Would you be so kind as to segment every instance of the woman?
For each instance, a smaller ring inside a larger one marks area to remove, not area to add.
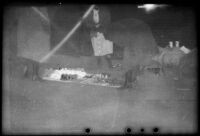
[[[90,36],[94,53],[95,58],[96,56],[98,66],[101,67],[103,62],[107,62],[107,67],[110,68],[112,67],[111,56],[111,55],[113,52],[113,43],[110,41],[106,40],[105,36],[106,34],[106,30],[110,22],[110,15],[109,11],[106,8],[100,7],[101,8],[95,7],[86,21],[85,20],[86,25],[90,30]]]

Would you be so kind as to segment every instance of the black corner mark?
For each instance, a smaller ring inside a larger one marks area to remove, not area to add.
[[[126,128],[126,133],[131,133],[132,131],[132,129],[130,128]]]
[[[160,132],[159,131],[159,129],[160,128],[157,127],[153,128],[153,132],[156,133]]]
[[[140,131],[143,132],[145,131],[144,128],[141,128]]]
[[[86,133],[90,133],[91,131],[91,129],[90,128],[86,128],[85,131]]]

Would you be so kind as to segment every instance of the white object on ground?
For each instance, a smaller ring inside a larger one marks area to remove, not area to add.
[[[54,71],[54,69],[50,68],[46,69],[44,71],[43,77],[49,77]]]
[[[173,48],[173,42],[171,40],[169,43],[170,48]]]
[[[92,37],[92,39],[91,39],[94,52],[94,55],[97,56],[103,56],[108,54],[112,54],[113,52],[113,42],[105,39],[103,34],[98,32],[97,33],[97,37]]]
[[[190,53],[192,51],[184,46],[183,46],[179,49],[182,51],[186,54]]]
[[[106,83],[103,79],[107,79],[108,77],[107,75],[99,74],[89,74],[84,71],[85,70],[80,68],[74,69],[64,68],[59,70],[55,70],[50,74],[48,75],[50,76],[44,76],[43,79],[46,80],[62,82],[74,82],[70,80],[61,80],[61,75],[64,74],[73,75],[77,75],[77,77],[78,79],[82,79],[83,80],[75,80],[75,83],[78,83],[90,85],[95,85],[99,86],[112,87],[117,88],[121,86],[122,85],[112,85],[107,82]],[[86,77],[88,75],[93,75],[93,77],[91,78],[83,78]],[[102,81],[100,81],[99,83],[98,78],[102,78]],[[47,75],[46,73],[45,75]]]
[[[179,47],[179,41],[176,41],[176,47]]]
[[[86,76],[88,74],[82,69],[72,69],[62,68],[64,69],[56,70],[50,75],[50,78],[59,80],[60,79],[62,74],[75,75],[77,75],[77,78],[80,79]]]

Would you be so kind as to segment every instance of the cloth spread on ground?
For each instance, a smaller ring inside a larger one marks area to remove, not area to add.
[[[97,36],[96,37],[92,37],[92,39],[91,39],[94,52],[94,55],[97,56],[102,56],[110,54],[114,53],[113,52],[113,42],[105,39],[104,35],[101,33],[97,32]]]

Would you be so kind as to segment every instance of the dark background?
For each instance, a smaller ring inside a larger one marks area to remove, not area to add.
[[[144,9],[138,9],[137,6],[139,5],[129,4],[130,5],[122,4],[112,4],[108,5],[103,5],[110,11],[111,17],[111,23],[125,19],[131,18],[135,18],[143,21],[150,26],[151,30],[156,41],[158,46],[164,47],[168,45],[169,41],[180,41],[180,45],[183,45],[191,49],[196,48],[196,28],[197,22],[194,8],[187,6],[171,6],[164,8],[157,8],[154,12],[150,13],[146,13]],[[4,14],[4,24],[3,28],[9,31],[8,41],[10,42],[9,51],[17,55],[18,50],[17,45],[17,32],[20,30],[24,31],[22,27],[18,30],[19,17],[23,14],[27,12],[32,16],[36,24],[35,24],[30,20],[27,25],[33,24],[37,26],[39,24],[43,26],[44,32],[50,34],[50,47],[51,49],[57,45],[68,33],[74,26],[88,8],[91,5],[81,4],[58,4],[54,5],[41,6],[47,8],[49,20],[50,20],[50,28],[45,21],[41,21],[41,17],[37,14],[30,8],[21,11],[17,8],[24,6],[9,6],[9,14]],[[65,54],[89,56],[93,55],[93,51],[89,34],[89,29],[82,25],[74,34],[55,54]],[[123,50],[114,45],[114,52]],[[22,18],[21,22],[25,21],[26,18]]]
[[[159,8],[151,13],[146,13],[144,9],[138,9],[137,6],[139,5],[130,5],[132,4],[127,5],[123,4],[124,5],[120,5],[114,4],[116,5],[103,5],[110,10],[111,16],[111,22],[119,21],[123,19],[132,18],[140,19],[146,23],[150,26],[154,36],[158,45],[159,46],[164,47],[168,45],[169,41],[176,41],[180,41],[180,45],[183,45],[191,49],[195,48],[196,44],[196,33],[195,22],[196,24],[194,8],[191,7],[171,6],[164,8]],[[51,28],[51,48],[53,48],[72,28],[87,9],[89,5],[59,5],[56,7],[48,7],[48,11],[50,18],[51,22],[57,26],[57,28]],[[76,32],[66,45],[61,48],[57,53],[61,54],[70,53],[72,54],[77,53],[84,55],[92,55],[92,49],[88,30],[82,25]]]

